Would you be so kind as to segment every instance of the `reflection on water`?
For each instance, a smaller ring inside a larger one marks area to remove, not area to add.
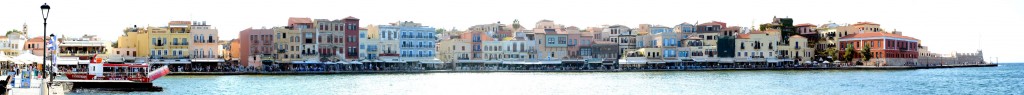
[[[410,95],[467,94],[482,95],[505,94],[521,95],[526,94],[566,94],[589,95],[624,94],[639,94],[643,95],[656,94],[859,94],[866,95],[891,94],[1022,94],[1024,87],[1024,64],[1003,64],[998,67],[954,68],[940,69],[900,70],[805,70],[717,71],[634,72],[590,72],[570,73],[566,72],[550,73],[434,73],[412,74],[347,74],[325,75],[241,75],[219,76],[169,76],[155,81],[156,85],[166,88],[164,92],[83,92],[71,94],[164,94],[169,95],[192,94],[232,94],[236,95],[269,94],[274,95],[287,94],[312,95],[355,94],[359,95],[372,94],[401,94]]]

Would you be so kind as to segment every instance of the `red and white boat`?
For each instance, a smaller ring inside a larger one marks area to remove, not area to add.
[[[155,69],[150,68],[149,64],[143,63],[130,63],[118,64],[106,63],[102,62],[100,58],[94,58],[97,59],[92,61],[88,64],[88,68],[87,72],[66,72],[65,74],[68,79],[73,80],[127,80],[137,82],[150,82],[168,74],[170,72],[167,66],[162,67]]]

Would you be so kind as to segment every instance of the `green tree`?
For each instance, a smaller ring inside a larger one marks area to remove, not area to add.
[[[8,35],[9,36],[14,33],[20,33],[22,32],[16,29],[12,29],[12,30],[7,31],[5,35]],[[22,34],[24,34],[23,32]]]
[[[435,30],[435,34],[440,34],[445,32],[447,31],[443,28],[440,28]]]
[[[863,60],[865,61],[869,61],[873,56],[873,54],[871,52],[871,44],[867,44],[863,46],[862,49],[861,53],[863,54]]]
[[[854,48],[852,44],[847,44],[846,51],[845,49],[843,55],[841,59],[844,61],[849,62],[853,61],[853,57],[857,52],[854,51],[856,50],[852,48]]]
[[[832,57],[833,59],[834,60],[838,59],[839,55],[836,54],[836,51],[838,51],[834,48],[827,48],[824,50],[819,51],[815,52],[818,53],[816,54],[822,57]]]

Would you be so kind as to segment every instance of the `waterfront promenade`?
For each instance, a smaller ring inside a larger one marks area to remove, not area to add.
[[[952,65],[930,66],[855,66],[833,67],[798,67],[776,68],[694,68],[672,69],[646,69],[628,70],[616,69],[594,70],[376,70],[354,71],[272,71],[250,72],[172,72],[168,75],[286,75],[309,74],[365,74],[388,73],[476,73],[499,72],[646,72],[669,71],[716,71],[739,70],[903,70],[922,69],[945,68],[974,67],[994,67],[1000,64],[965,64],[963,65]]]

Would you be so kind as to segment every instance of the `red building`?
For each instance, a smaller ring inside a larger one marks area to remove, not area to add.
[[[344,23],[346,29],[344,29],[345,39],[345,58],[348,59],[358,59],[359,57],[359,52],[358,54],[359,46],[359,19],[354,17],[349,16],[343,19],[343,23]]]
[[[866,32],[864,33],[860,33],[843,37],[838,40],[840,44],[839,49],[840,54],[844,53],[847,47],[846,45],[853,45],[853,47],[858,53],[853,58],[861,59],[864,57],[860,53],[864,46],[869,45],[873,56],[871,60],[866,61],[861,65],[882,66],[905,66],[917,64],[919,40],[911,37],[884,32]]]

